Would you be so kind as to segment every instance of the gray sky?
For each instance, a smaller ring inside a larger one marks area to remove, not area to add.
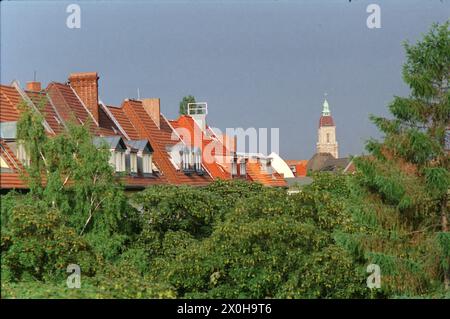
[[[176,118],[179,102],[184,95],[192,94],[200,101],[208,101],[208,123],[223,130],[228,127],[280,128],[280,153],[284,158],[309,159],[314,152],[324,92],[328,92],[330,107],[336,124],[341,156],[363,153],[365,140],[371,136],[378,136],[377,130],[368,120],[369,113],[387,115],[386,107],[394,95],[407,95],[409,91],[401,80],[401,67],[405,59],[401,41],[408,39],[414,42],[428,29],[432,22],[444,22],[450,15],[450,0],[370,0],[339,0],[205,1],[91,1],[87,2],[1,1],[1,83],[7,84],[16,78],[23,85],[33,79],[33,71],[37,70],[37,79],[46,86],[49,81],[65,82],[70,72],[98,71],[100,78],[99,98],[107,104],[119,105],[124,98],[136,96],[139,87],[141,97],[160,97],[163,113],[169,118]],[[81,5],[81,29],[68,29],[66,8],[71,2]],[[381,29],[368,29],[366,8],[371,2],[381,6]]]

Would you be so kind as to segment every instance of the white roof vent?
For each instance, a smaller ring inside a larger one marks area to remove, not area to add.
[[[206,129],[206,116],[208,112],[207,103],[205,102],[199,102],[195,103],[188,103],[187,108],[187,114],[193,118],[197,123],[202,130],[203,131],[207,130]]]

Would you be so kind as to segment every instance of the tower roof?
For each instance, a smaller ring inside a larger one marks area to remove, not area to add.
[[[322,115],[321,115],[319,123],[319,127],[328,126],[334,126],[334,122],[332,117],[327,99],[325,98],[323,105]]]
[[[329,115],[327,116],[323,116],[323,114],[320,118],[319,125],[319,127],[330,126],[335,126],[333,118]]]
[[[327,116],[331,115],[328,102],[325,97],[325,99],[323,103],[323,107],[322,114],[323,116]]]

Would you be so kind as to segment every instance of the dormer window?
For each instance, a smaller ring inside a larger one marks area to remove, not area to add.
[[[231,172],[232,176],[237,176],[238,172],[237,171],[237,157],[233,157],[231,164]]]
[[[198,174],[203,174],[202,161],[201,150],[198,148],[184,147],[180,152],[181,161],[181,165],[184,172],[188,174],[195,172],[200,173]]]
[[[131,152],[130,155],[130,173],[133,174],[137,174],[138,171],[137,166],[137,153],[133,152]]]
[[[190,172],[191,170],[191,153],[189,149],[190,148],[184,147],[180,152],[181,162],[182,170],[185,172]]]
[[[153,174],[152,156],[153,150],[148,140],[129,140],[125,142],[130,150],[130,158],[129,162],[130,168],[130,173],[134,175],[143,175],[147,177],[151,174]]]
[[[153,170],[152,165],[152,157],[150,153],[144,153],[142,156],[142,162],[143,174],[151,174]]]
[[[23,142],[18,142],[17,147],[16,155],[19,160],[26,166],[29,166],[30,164],[30,160],[29,156],[26,151],[25,146]]]
[[[266,163],[266,172],[269,174],[273,174],[273,169],[271,164],[271,160],[267,160]]]
[[[203,174],[202,161],[202,154],[200,148],[198,148],[195,150],[194,161],[195,165],[195,169],[198,174]]]
[[[246,176],[247,172],[246,174],[246,163],[245,159],[243,159],[240,164],[240,176]]]
[[[126,167],[125,164],[125,152],[120,150],[112,150],[111,153],[111,161],[109,162],[112,162],[116,172],[125,172]]]
[[[93,142],[96,146],[100,148],[109,149],[110,155],[109,164],[113,167],[116,172],[126,172],[126,154],[127,148],[123,139],[119,136],[110,136],[108,137],[94,137]]]

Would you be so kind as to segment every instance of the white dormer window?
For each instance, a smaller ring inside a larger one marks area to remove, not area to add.
[[[237,160],[235,157],[232,161],[231,166],[232,176],[236,176],[237,174]]]
[[[196,155],[193,149],[192,151],[191,149],[190,154],[190,167],[193,168],[194,168],[193,166],[195,165],[196,161]]]
[[[201,166],[202,160],[202,156],[200,151],[198,151],[195,156],[195,165],[196,171],[201,171],[202,169],[202,164]]]
[[[132,174],[136,174],[137,172],[137,154],[135,153],[130,153],[130,171]]]
[[[110,160],[109,162],[111,166],[113,166],[116,172],[124,172],[126,168],[125,163],[125,152],[115,150],[111,150],[111,155]]]
[[[203,172],[202,165],[202,157],[201,150],[198,148],[184,147],[180,152],[182,170],[188,173],[192,173],[194,171],[201,173]]]
[[[273,169],[271,164],[271,160],[267,160],[266,163],[266,172],[269,174],[273,174]]]
[[[151,154],[145,154],[145,152],[142,156],[143,172],[144,174],[148,174],[152,173],[152,159]]]
[[[190,154],[187,149],[185,149],[181,151],[181,155],[182,169],[185,171],[189,170]]]
[[[240,164],[240,175],[242,176],[246,176],[246,163],[244,159]]]
[[[30,164],[30,160],[29,156],[26,151],[25,146],[23,143],[24,142],[19,142],[17,146],[17,150],[16,155],[17,157],[24,165],[29,166]]]
[[[187,147],[186,147],[181,151],[182,169],[185,171],[190,171],[193,161],[193,152]]]

